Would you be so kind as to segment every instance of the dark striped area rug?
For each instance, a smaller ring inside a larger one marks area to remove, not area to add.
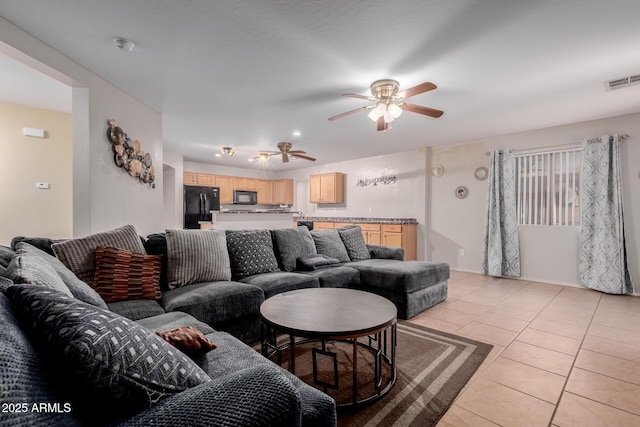
[[[406,322],[398,323],[397,345],[397,381],[388,394],[378,401],[368,406],[348,411],[338,411],[338,427],[355,426],[379,427],[398,426],[434,426],[451,405],[456,397],[484,360],[494,346],[466,338],[419,326]],[[368,369],[361,365],[363,370]]]

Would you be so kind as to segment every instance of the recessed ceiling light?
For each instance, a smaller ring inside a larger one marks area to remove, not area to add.
[[[216,157],[220,157],[223,156],[219,153],[216,153],[215,156]]]
[[[248,160],[249,162],[253,162],[255,160],[253,158],[249,158]]]
[[[301,132],[297,130],[294,130],[293,132],[293,136],[301,136]]]
[[[117,48],[122,51],[131,52],[135,46],[134,43],[126,39],[122,38],[114,38],[114,42]]]

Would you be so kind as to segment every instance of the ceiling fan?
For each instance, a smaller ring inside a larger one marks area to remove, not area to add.
[[[443,111],[409,103],[403,102],[405,99],[436,89],[436,85],[430,82],[425,82],[410,88],[403,91],[399,91],[399,83],[391,79],[384,79],[373,82],[370,87],[372,96],[368,96],[350,93],[341,95],[346,97],[369,100],[376,104],[361,107],[329,118],[328,121],[334,121],[358,112],[363,111],[371,110],[368,117],[377,124],[377,131],[383,131],[389,129],[389,123],[398,118],[404,110],[424,115],[435,118],[438,118],[443,115]]]
[[[291,150],[292,144],[288,142],[281,142],[277,144],[278,151],[263,151],[254,159],[261,160],[270,160],[271,157],[277,155],[282,155],[282,161],[285,163],[289,162],[290,156],[293,158],[299,158],[311,161],[315,161],[317,159],[304,155],[307,152],[300,150]]]

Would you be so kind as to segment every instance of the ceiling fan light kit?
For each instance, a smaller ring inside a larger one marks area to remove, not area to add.
[[[404,91],[399,92],[399,84],[396,80],[388,79],[382,79],[372,83],[370,87],[372,96],[367,96],[356,94],[343,94],[341,96],[374,101],[375,105],[364,106],[329,118],[329,121],[334,121],[361,111],[371,110],[368,116],[376,125],[378,131],[385,131],[391,128],[388,125],[400,116],[404,110],[424,115],[435,118],[442,116],[443,111],[404,102],[403,101],[408,98],[437,88],[436,85],[430,82],[425,82],[410,88]]]
[[[224,147],[220,150],[220,154],[224,155],[233,156],[235,152],[233,148],[229,147]]]
[[[258,156],[254,158],[255,160],[268,161],[272,156],[277,155],[281,155],[283,163],[288,163],[292,159],[302,159],[310,161],[315,161],[316,159],[305,155],[307,152],[300,150],[291,150],[292,144],[288,142],[281,142],[277,144],[278,151],[270,151],[260,152]]]

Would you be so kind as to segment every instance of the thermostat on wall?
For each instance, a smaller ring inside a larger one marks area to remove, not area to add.
[[[50,188],[50,184],[46,182],[38,182],[36,185],[37,188],[40,189],[48,189]]]
[[[23,135],[28,136],[40,138],[44,138],[46,132],[42,129],[30,128],[25,127],[24,129],[23,127]]]

